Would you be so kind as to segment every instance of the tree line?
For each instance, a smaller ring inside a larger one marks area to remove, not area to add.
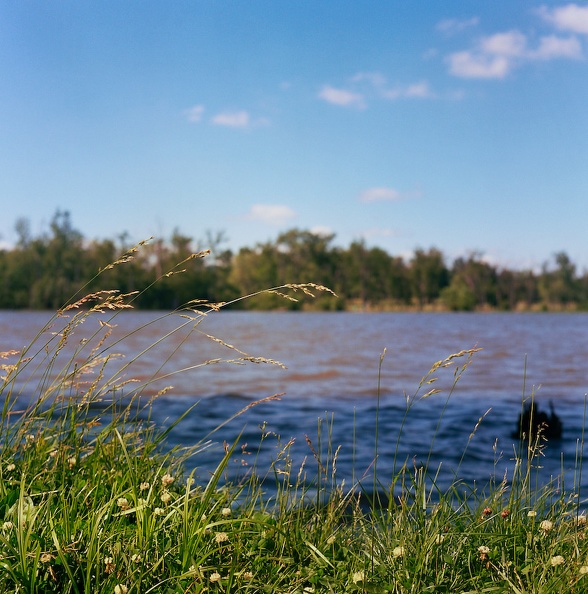
[[[135,250],[124,233],[113,239],[87,240],[73,227],[69,212],[56,211],[47,231],[33,238],[28,219],[19,219],[15,226],[18,239],[14,248],[0,250],[0,309],[57,309],[81,291],[86,293],[117,288],[121,293],[140,292],[134,304],[143,309],[174,309],[196,298],[216,302],[226,302],[269,288],[291,283],[312,282],[330,287],[338,296],[320,295],[314,300],[288,301],[274,293],[264,293],[250,300],[238,301],[233,307],[265,309],[310,307],[328,310],[357,309],[406,309],[462,311],[485,310],[588,310],[588,272],[579,273],[565,251],[557,252],[538,272],[500,268],[487,263],[479,252],[472,252],[449,263],[443,253],[436,248],[416,249],[408,261],[377,247],[367,247],[363,241],[354,241],[346,249],[333,245],[334,235],[319,235],[306,230],[292,229],[279,235],[276,240],[242,248],[236,253],[224,248],[223,233],[208,233],[203,240],[197,241],[175,230],[169,239],[156,239]],[[207,257],[189,259],[190,255],[206,248],[211,251]],[[113,267],[108,266],[122,257],[128,261]]]

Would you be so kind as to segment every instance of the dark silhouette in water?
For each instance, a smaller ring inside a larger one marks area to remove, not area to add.
[[[550,400],[550,415],[543,411],[539,410],[538,406],[533,402],[525,406],[524,410],[519,416],[517,431],[512,434],[512,438],[535,440],[538,434],[548,439],[560,439],[563,431],[563,424],[555,412],[553,404]]]

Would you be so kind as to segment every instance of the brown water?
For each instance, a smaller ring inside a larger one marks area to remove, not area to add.
[[[266,357],[283,362],[287,369],[271,364],[202,363],[217,358],[238,358],[242,355],[193,330],[193,323],[176,315],[157,320],[161,313],[125,312],[117,317],[114,338],[128,337],[111,349],[125,355],[114,364],[121,367],[169,332],[170,336],[125,369],[125,376],[147,381],[179,369],[187,370],[151,384],[145,393],[154,394],[161,386],[174,385],[174,389],[155,403],[154,419],[163,426],[199,399],[198,407],[171,434],[169,443],[191,445],[204,437],[209,430],[252,401],[281,392],[281,401],[256,406],[214,435],[218,441],[232,441],[245,426],[242,441],[254,450],[260,439],[262,423],[285,440],[295,436],[294,455],[300,460],[311,454],[305,435],[318,447],[317,422],[333,414],[332,441],[342,445],[338,461],[338,475],[348,481],[361,475],[374,460],[376,417],[378,422],[378,468],[381,478],[392,472],[395,452],[397,461],[430,459],[434,466],[442,462],[447,474],[440,482],[448,485],[456,468],[461,479],[485,482],[492,473],[500,477],[511,470],[515,441],[511,438],[523,400],[533,393],[540,406],[546,409],[551,399],[564,424],[564,438],[548,444],[543,462],[543,476],[559,474],[562,466],[572,468],[583,433],[585,396],[588,391],[588,314],[567,314],[271,313],[221,312],[210,315],[197,329],[220,338],[254,357]],[[20,348],[29,343],[50,316],[43,312],[0,312],[0,351]],[[443,411],[455,368],[439,370],[439,381],[419,391],[398,439],[406,404],[433,363],[459,351],[479,347]],[[219,450],[213,448],[194,461],[203,474],[219,460]],[[278,446],[268,439],[259,459],[268,466]],[[24,398],[35,398],[34,381],[19,386]],[[249,458],[241,456],[234,466],[235,474],[246,472]],[[87,321],[82,328],[86,337],[99,328],[97,321]],[[418,396],[438,385],[444,392],[421,400]],[[468,445],[469,437],[479,418],[489,411]],[[378,389],[378,367],[385,348]],[[81,336],[73,335],[72,344],[77,344]],[[181,324],[187,325],[177,332],[171,332]]]

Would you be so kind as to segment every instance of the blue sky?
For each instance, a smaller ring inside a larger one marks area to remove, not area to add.
[[[137,241],[152,235],[168,238],[174,229],[200,240],[210,231],[224,231],[233,250],[276,238],[279,233],[292,227],[336,234],[335,243],[345,246],[357,239],[407,257],[415,247],[438,247],[450,259],[476,251],[497,265],[515,268],[536,267],[564,249],[581,270],[588,268],[588,2],[515,2],[511,0],[378,1],[304,0],[200,1],[0,1],[0,243],[10,246],[16,239],[14,224],[19,217],[29,218],[34,235],[46,231],[56,209],[70,211],[74,226],[88,238],[113,238],[126,231]]]

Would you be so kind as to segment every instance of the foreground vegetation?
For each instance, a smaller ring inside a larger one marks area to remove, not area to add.
[[[498,592],[531,593],[587,592],[588,585],[588,527],[578,499],[582,460],[579,454],[573,484],[568,492],[557,486],[537,487],[537,459],[542,447],[541,440],[520,447],[515,475],[481,489],[455,481],[453,488],[441,493],[435,486],[436,469],[399,461],[392,477],[378,477],[376,445],[372,477],[345,487],[336,481],[337,444],[315,449],[309,441],[310,464],[297,468],[292,464],[292,444],[286,435],[270,468],[257,468],[237,485],[224,481],[226,467],[239,440],[227,445],[215,471],[201,475],[192,471],[207,440],[187,448],[165,449],[165,439],[172,427],[163,430],[150,423],[150,412],[157,395],[147,396],[149,386],[158,376],[136,383],[126,376],[130,362],[121,362],[109,337],[118,312],[131,306],[137,296],[108,291],[92,294],[64,306],[23,352],[2,352],[0,482],[0,592],[102,594],[236,592],[262,593],[425,592]],[[455,386],[475,352],[462,351],[434,364],[407,401],[407,415],[416,400],[441,396],[435,382],[441,374],[449,374]],[[199,332],[208,315],[217,315],[218,305],[193,301],[168,315],[177,316],[179,328]],[[251,356],[213,337],[229,350],[227,362],[277,364],[270,359]],[[270,294],[315,293],[325,288],[310,284],[279,287]],[[127,266],[137,252],[130,250],[112,266]],[[89,317],[99,317],[100,329],[88,336]]]
[[[273,286],[313,279],[333,289],[339,297],[316,297],[314,308],[331,309],[519,310],[588,310],[588,272],[580,274],[565,252],[554,254],[553,261],[545,263],[540,273],[529,270],[509,270],[491,265],[478,252],[459,258],[449,265],[441,252],[434,248],[416,250],[408,262],[379,248],[368,248],[363,242],[354,242],[347,248],[332,246],[333,237],[294,229],[279,235],[275,241],[241,249],[235,254],[223,248],[223,236],[210,234],[198,242],[175,231],[169,241],[154,241],[122,272],[118,269],[94,279],[94,271],[111,263],[118,252],[128,249],[125,233],[116,239],[86,241],[73,226],[68,213],[58,211],[51,222],[49,231],[34,238],[26,219],[17,220],[18,243],[12,250],[0,250],[0,309],[32,308],[56,310],[73,293],[93,278],[90,290],[97,291],[116,286],[123,292],[140,290],[149,285],[174,263],[183,260],[195,249],[211,248],[211,257],[192,263],[183,275],[165,279],[136,300],[135,307],[172,310],[196,295],[215,302],[224,302]],[[301,308],[301,303],[283,301],[271,293],[263,293],[250,300],[237,302],[242,307],[265,309],[278,307]]]

